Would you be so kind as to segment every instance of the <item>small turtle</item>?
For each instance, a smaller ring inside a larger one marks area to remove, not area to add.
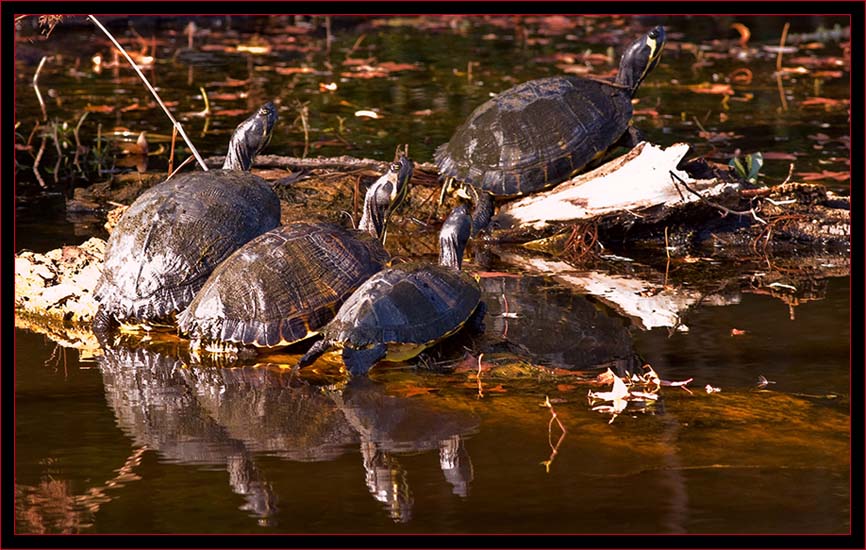
[[[268,231],[241,247],[216,268],[187,308],[177,318],[180,333],[190,336],[192,350],[231,354],[250,348],[273,348],[286,346],[312,336],[333,317],[341,303],[363,282],[382,268],[389,258],[380,240],[384,237],[390,214],[403,198],[413,171],[413,162],[402,155],[366,193],[363,218],[357,231],[330,223],[293,223]]]
[[[631,147],[640,141],[639,132],[630,126],[633,113],[631,101],[643,79],[659,62],[665,39],[664,27],[657,26],[627,48],[621,60],[619,71],[614,82],[569,76],[557,76],[528,81],[502,92],[478,107],[455,132],[449,142],[438,147],[433,157],[444,180],[440,205],[449,191],[455,191],[476,202],[473,218],[473,234],[487,226],[493,214],[493,197],[505,198],[529,194],[557,184],[580,172],[618,143]]]
[[[317,357],[334,348],[342,348],[342,360],[352,375],[364,375],[378,360],[403,361],[415,357],[425,349],[453,334],[468,322],[481,331],[486,306],[481,300],[481,288],[476,278],[460,270],[463,253],[472,228],[468,206],[460,204],[448,216],[440,233],[440,265],[420,263],[405,263],[378,272],[357,289],[340,308],[335,318],[322,330],[323,336],[299,361],[299,368],[311,364]]]
[[[186,307],[215,267],[245,242],[279,225],[280,205],[277,196],[265,180],[248,172],[254,158],[269,142],[277,116],[276,106],[269,102],[237,127],[232,137],[222,169],[181,174],[151,188],[135,200],[122,216],[107,243],[101,275],[93,293],[100,304],[92,326],[97,334],[106,334],[121,324],[137,324],[147,329],[157,325],[171,325],[175,314]]]

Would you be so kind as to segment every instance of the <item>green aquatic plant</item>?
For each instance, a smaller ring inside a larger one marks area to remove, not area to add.
[[[757,183],[757,177],[763,165],[763,156],[761,152],[757,152],[753,154],[747,154],[741,162],[739,155],[735,155],[729,162],[729,166],[734,169],[739,177],[749,183],[753,184]]]

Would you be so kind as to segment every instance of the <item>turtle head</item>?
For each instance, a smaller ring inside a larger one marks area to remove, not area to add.
[[[472,221],[469,207],[465,202],[461,202],[458,206],[454,208],[446,219],[441,229],[439,239],[440,247],[439,264],[445,266],[460,270],[462,263],[463,255],[472,230]]]
[[[230,141],[228,152],[223,165],[223,169],[249,171],[257,154],[261,152],[271,139],[273,129],[278,117],[277,109],[271,101],[258,108],[257,112],[241,123],[234,132]]]
[[[407,155],[398,153],[395,161],[391,163],[387,172],[371,185],[365,196],[362,217],[359,225],[359,229],[366,231],[378,238],[384,243],[387,232],[387,225],[392,213],[404,200],[408,192],[409,183],[414,171],[413,161]]]
[[[626,50],[622,58],[616,79],[616,83],[628,87],[633,95],[645,77],[659,62],[665,43],[665,34],[664,27],[659,25],[631,44]]]

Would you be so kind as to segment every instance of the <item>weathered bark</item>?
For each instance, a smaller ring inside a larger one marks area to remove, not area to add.
[[[663,149],[643,141],[628,153],[587,173],[581,174],[548,191],[528,196],[502,206],[494,221],[502,228],[528,227],[538,230],[554,222],[566,223],[625,213],[640,216],[642,211],[658,207],[668,207],[701,199],[683,189],[670,174],[673,173],[705,198],[711,198],[737,191],[740,184],[713,180],[695,180],[684,171],[677,168],[690,148],[687,144],[679,143]]]

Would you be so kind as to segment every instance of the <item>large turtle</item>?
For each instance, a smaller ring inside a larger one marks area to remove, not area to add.
[[[237,127],[232,137],[222,169],[188,173],[173,177],[147,190],[126,210],[107,242],[102,272],[93,292],[100,305],[92,326],[98,334],[105,334],[120,324],[136,324],[148,328],[157,325],[170,325],[175,314],[185,308],[216,266],[243,243],[279,225],[280,209],[279,199],[266,181],[248,172],[254,158],[269,142],[277,116],[276,106],[269,102]]]
[[[632,147],[640,140],[639,134],[630,125],[633,113],[631,100],[646,75],[658,64],[666,40],[663,26],[657,26],[627,48],[621,60],[619,71],[614,82],[569,76],[556,76],[529,81],[508,89],[479,106],[455,132],[449,141],[436,149],[433,157],[444,180],[440,204],[448,191],[457,190],[477,202],[473,217],[473,234],[487,225],[493,213],[492,196],[505,198],[528,194],[559,183],[584,169],[617,143]]]
[[[472,228],[468,206],[460,204],[451,212],[440,232],[440,265],[421,263],[405,263],[378,272],[357,289],[340,308],[336,316],[322,331],[323,339],[314,344],[299,362],[299,368],[311,364],[317,357],[334,348],[342,348],[342,360],[352,375],[364,375],[378,360],[405,361],[456,332],[470,320],[476,329],[481,329],[486,306],[481,300],[481,290],[476,278],[460,270],[463,253]]]
[[[273,348],[286,346],[313,335],[333,317],[341,303],[364,281],[382,268],[389,258],[380,240],[385,236],[389,215],[406,194],[406,188],[413,171],[413,162],[402,155],[366,193],[363,218],[356,232],[331,223],[293,223],[268,231],[239,248],[215,270],[184,312],[177,319],[180,332],[189,336],[192,350],[231,354],[253,348]]]

